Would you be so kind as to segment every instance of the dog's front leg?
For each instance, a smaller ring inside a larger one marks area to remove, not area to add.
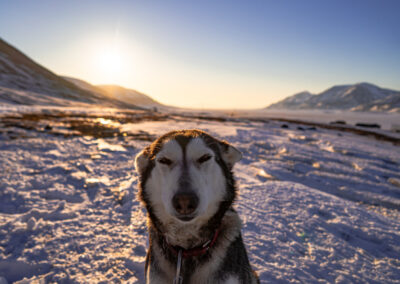
[[[146,277],[146,284],[165,284],[172,283],[174,275],[174,266],[169,263],[165,258],[160,252],[160,247],[155,243],[153,247],[152,245],[149,249],[146,261],[145,273]]]

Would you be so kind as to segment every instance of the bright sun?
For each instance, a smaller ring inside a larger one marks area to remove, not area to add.
[[[122,53],[117,46],[112,46],[110,47],[104,47],[98,51],[95,55],[95,65],[97,76],[99,80],[106,84],[111,83],[115,83],[123,75],[124,69],[124,57]]]

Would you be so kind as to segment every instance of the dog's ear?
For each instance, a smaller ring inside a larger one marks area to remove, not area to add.
[[[233,168],[234,164],[240,160],[241,160],[242,157],[242,153],[236,148],[225,141],[219,141],[220,143],[219,142],[221,152],[221,156],[223,160],[228,166],[231,170]]]
[[[135,168],[137,172],[141,175],[149,163],[149,158],[148,158],[146,149],[137,154],[135,158]]]

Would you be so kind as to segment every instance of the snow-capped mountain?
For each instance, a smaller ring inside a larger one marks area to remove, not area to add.
[[[115,87],[116,90],[124,90],[122,95],[117,95],[107,88],[94,86],[82,80],[66,77],[59,76],[35,62],[18,50],[0,38],[0,104],[42,105],[63,106],[79,106],[90,105],[123,108],[139,108],[160,105],[149,97],[136,91],[126,89],[119,87]]]
[[[270,108],[274,108],[279,109],[289,108],[291,109],[296,108],[301,105],[305,102],[309,100],[312,96],[311,92],[305,91],[296,94],[292,96],[288,97],[281,101],[270,106]]]
[[[335,86],[319,94],[313,95],[307,92],[300,93],[287,98],[277,103],[270,105],[267,109],[334,109],[358,111],[377,111],[400,112],[400,92],[381,88],[372,84],[366,83],[359,83],[352,85],[347,85]]]

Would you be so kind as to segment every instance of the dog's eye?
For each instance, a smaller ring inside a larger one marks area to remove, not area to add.
[[[172,163],[172,160],[171,160],[167,158],[163,157],[159,159],[158,158],[158,162],[162,164],[169,165],[173,164]]]
[[[197,160],[198,164],[199,162],[200,164],[205,162],[211,159],[211,155],[207,154],[206,154],[202,156]]]

